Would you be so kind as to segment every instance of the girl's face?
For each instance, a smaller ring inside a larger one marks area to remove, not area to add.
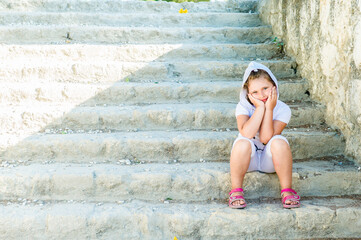
[[[273,82],[272,82],[263,76],[259,76],[261,77],[254,79],[249,82],[248,91],[248,93],[252,95],[255,98],[264,102],[264,103],[267,101],[268,97],[269,96],[274,85]]]

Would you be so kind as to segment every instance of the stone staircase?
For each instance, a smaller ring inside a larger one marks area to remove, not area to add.
[[[236,7],[225,2],[199,3],[182,3],[106,0],[1,0],[0,5],[0,77],[1,123],[0,212],[0,239],[174,239],[227,239],[231,238],[262,239],[355,238],[361,236],[361,174],[359,168],[343,156],[344,146],[342,135],[325,125],[323,106],[312,101],[307,94],[307,81],[301,77],[293,60],[280,54],[276,46],[270,40],[273,34],[270,27],[262,24],[257,13],[257,1],[241,0]],[[234,114],[244,70],[251,60],[256,60],[270,67],[279,79],[281,99],[291,105],[293,117],[284,134],[290,141],[294,158],[293,184],[303,199],[301,208],[292,210],[282,209],[278,179],[275,174],[248,173],[244,185],[248,207],[241,211],[228,209],[226,199],[230,189],[229,160],[231,146],[237,134],[236,122]],[[179,8],[188,8],[188,14],[178,14]]]

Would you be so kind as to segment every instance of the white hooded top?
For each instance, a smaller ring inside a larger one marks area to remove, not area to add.
[[[252,71],[258,71],[258,69],[265,70],[269,75],[275,84],[277,92],[277,97],[279,97],[278,84],[276,77],[275,77],[268,67],[256,62],[251,62],[248,66],[243,77],[242,88],[240,94],[240,100],[236,108],[236,114],[235,112],[236,117],[239,115],[247,115],[251,117],[255,111],[255,107],[247,101],[247,90],[243,88],[243,87]],[[277,103],[273,111],[273,120],[278,120],[283,122],[287,124],[290,120],[291,116],[291,110],[288,105],[281,101],[277,99]]]

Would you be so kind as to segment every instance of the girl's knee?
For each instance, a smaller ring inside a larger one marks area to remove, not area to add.
[[[290,148],[288,143],[285,139],[279,138],[275,138],[277,139],[273,139],[271,143],[271,152],[274,153],[288,151],[290,151]]]
[[[252,146],[250,142],[250,141],[243,139],[238,140],[236,143],[235,143],[232,151],[235,151],[247,154],[251,154],[252,152]]]

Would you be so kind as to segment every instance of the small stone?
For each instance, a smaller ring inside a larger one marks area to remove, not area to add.
[[[45,132],[47,134],[49,134],[51,132],[50,129],[46,129]]]
[[[169,201],[164,201],[164,204],[169,204]]]
[[[228,128],[225,130],[228,132],[232,131]]]

